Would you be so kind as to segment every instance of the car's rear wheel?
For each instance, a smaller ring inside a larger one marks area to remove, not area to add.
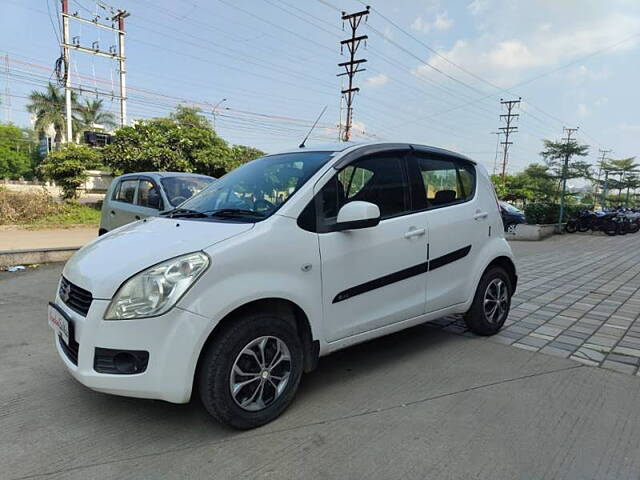
[[[464,318],[469,329],[476,334],[485,336],[495,334],[502,328],[510,310],[512,287],[508,274],[503,268],[495,266],[488,269],[483,275],[478,285],[471,307],[466,313]]]
[[[263,425],[277,418],[288,406],[295,396],[303,370],[303,354],[300,340],[291,321],[275,315],[258,313],[245,315],[236,319],[233,324],[221,332],[205,353],[199,371],[198,384],[202,402],[211,415],[223,424],[240,429],[249,429]]]

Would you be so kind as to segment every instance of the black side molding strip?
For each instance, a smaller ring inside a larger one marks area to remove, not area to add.
[[[416,276],[446,265],[463,258],[469,254],[471,247],[470,245],[434,259],[375,279],[350,288],[339,293],[335,296],[332,302],[334,304],[364,293]]]
[[[468,255],[471,249],[471,245],[470,245],[454,251],[429,261],[429,271],[439,268],[455,261],[463,258]]]

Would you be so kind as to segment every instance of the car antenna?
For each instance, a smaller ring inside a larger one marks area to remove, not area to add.
[[[299,148],[305,148],[305,143],[312,132],[316,126],[318,122],[325,112],[327,108],[326,104],[323,109],[317,118],[309,131],[304,139],[299,146]]]

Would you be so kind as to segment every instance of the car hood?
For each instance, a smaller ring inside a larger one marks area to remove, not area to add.
[[[110,299],[123,282],[133,275],[156,264],[171,258],[203,249],[247,231],[254,226],[250,223],[243,223],[200,221],[154,217],[126,225],[98,238],[86,245],[73,255],[64,267],[63,274],[69,281],[91,292],[94,298]]]

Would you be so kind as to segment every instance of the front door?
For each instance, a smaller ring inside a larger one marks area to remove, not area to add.
[[[424,313],[425,281],[427,246],[426,229],[416,224],[416,217],[411,214],[410,197],[406,169],[406,151],[382,153],[358,159],[338,172],[331,171],[326,174],[332,177],[328,182],[319,181],[315,198],[318,206],[319,242],[322,265],[322,289],[325,335],[327,341],[334,341],[389,325]],[[377,204],[381,213],[381,222],[375,227],[339,232],[328,231],[342,205],[357,200]]]

